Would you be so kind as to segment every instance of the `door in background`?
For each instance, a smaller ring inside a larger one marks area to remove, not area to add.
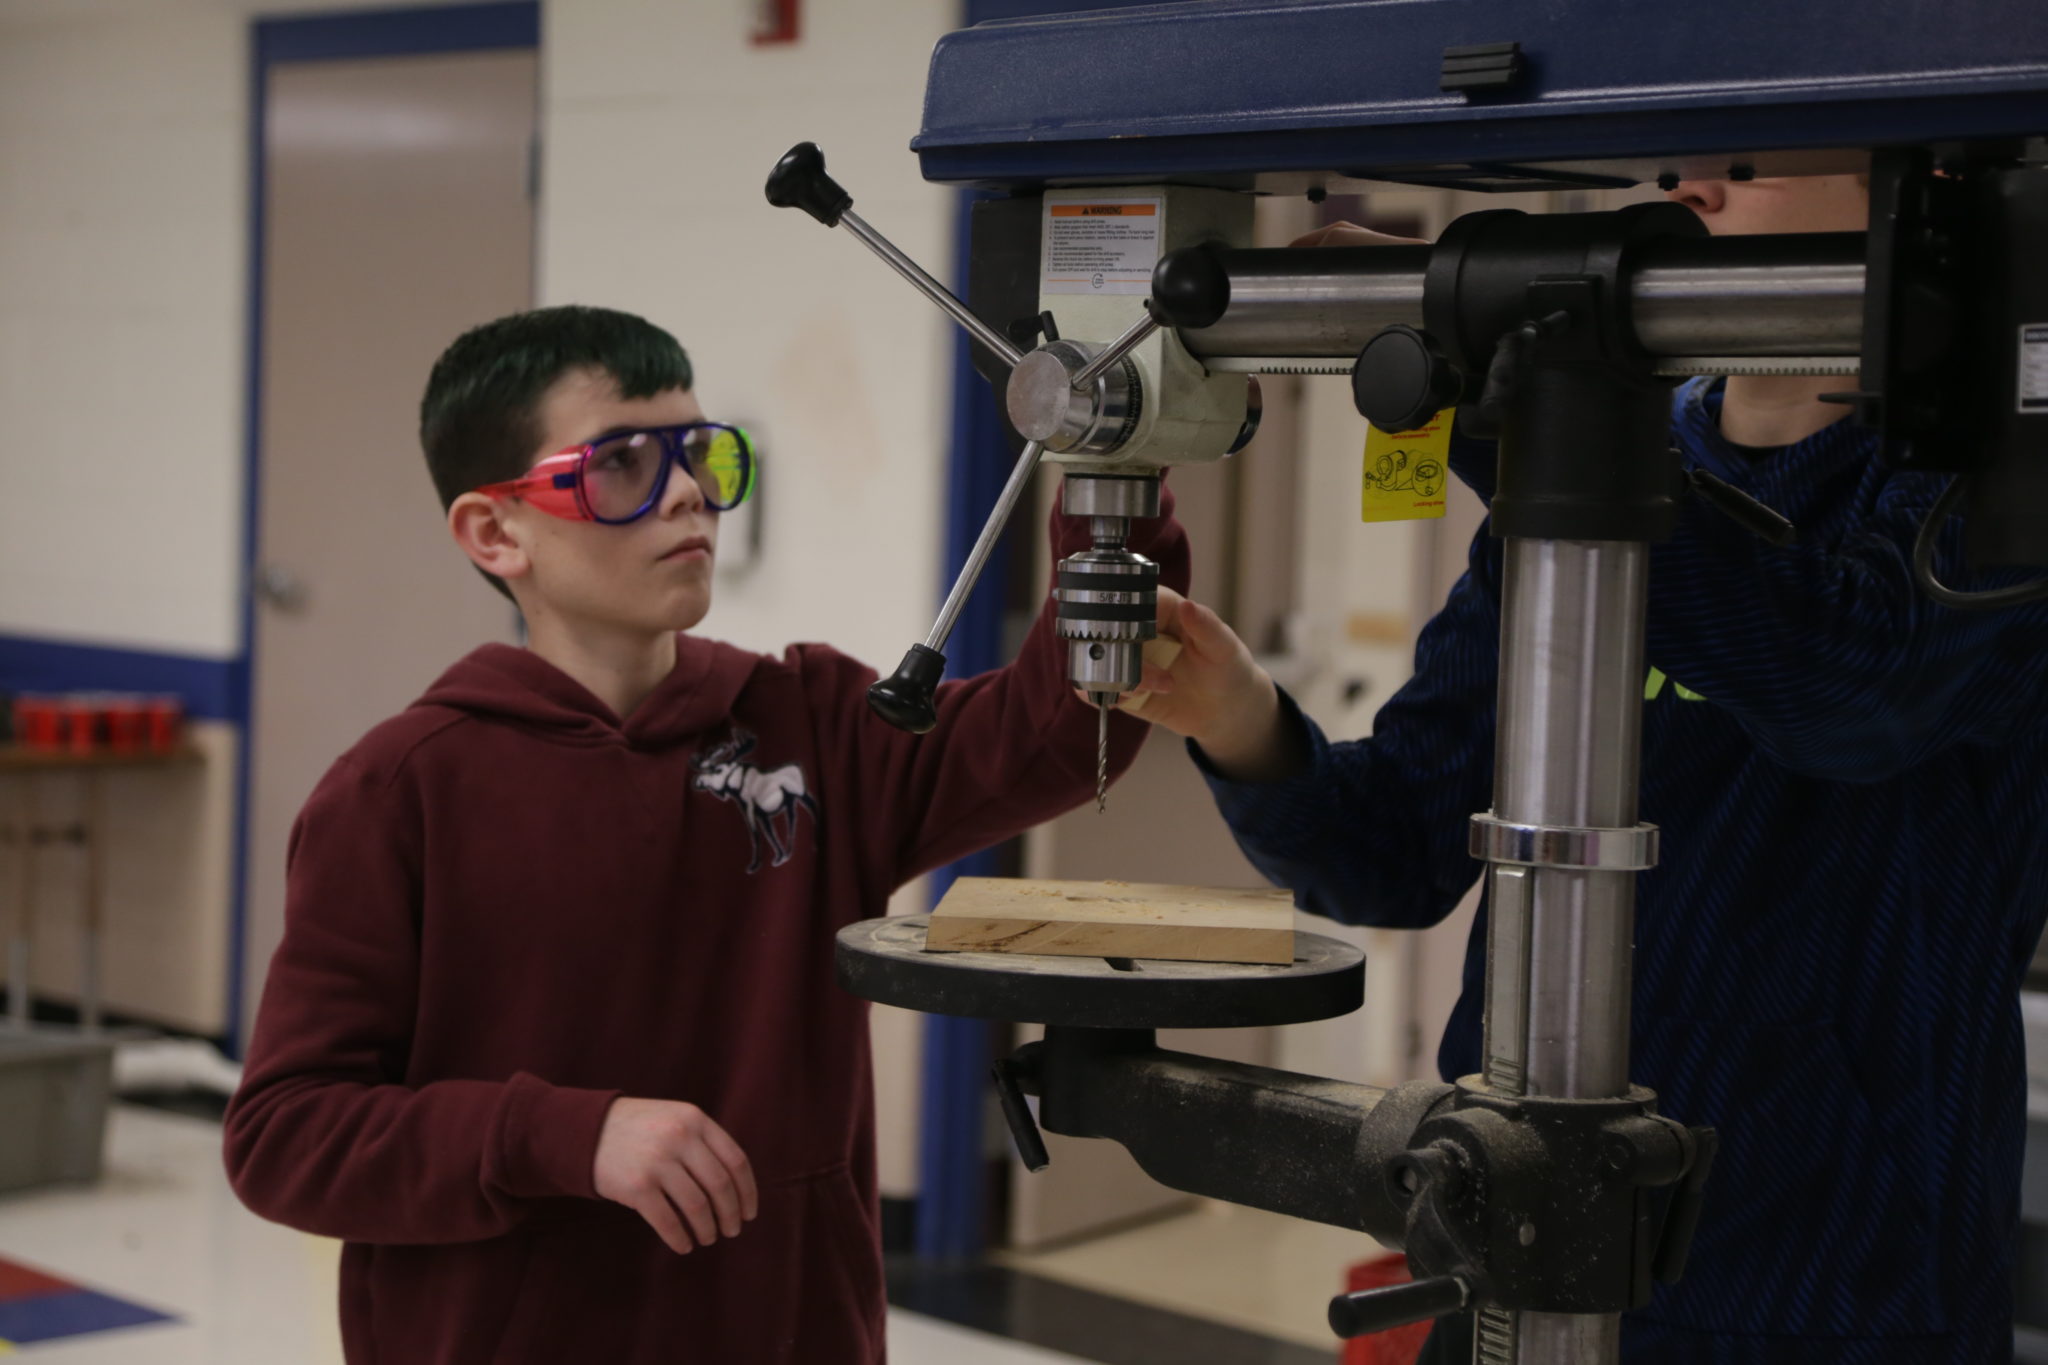
[[[536,122],[537,56],[530,49],[273,65],[265,94],[259,480],[251,772],[243,988],[245,1032],[282,929],[285,843],[297,811],[328,766],[370,727],[405,707],[449,664],[481,642],[514,639],[516,614],[474,571],[449,539],[417,440],[418,405],[433,359],[463,329],[532,305],[534,224],[531,171]]]

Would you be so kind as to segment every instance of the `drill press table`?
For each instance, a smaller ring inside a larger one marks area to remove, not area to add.
[[[861,998],[922,1012],[1097,1029],[1224,1028],[1291,1024],[1339,1016],[1355,1010],[1363,1000],[1364,953],[1349,944],[1313,934],[1297,933],[1295,961],[1286,966],[971,952],[928,953],[923,949],[930,916],[902,916],[858,922],[839,932],[836,948],[836,976],[841,987]]]

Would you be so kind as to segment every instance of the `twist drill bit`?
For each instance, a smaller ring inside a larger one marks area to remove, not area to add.
[[[1109,711],[1113,694],[1098,693],[1096,697],[1098,708],[1097,796],[1098,802],[1098,813],[1106,813],[1106,799],[1108,762]]]

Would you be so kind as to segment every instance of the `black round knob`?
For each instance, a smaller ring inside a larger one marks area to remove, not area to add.
[[[1155,266],[1151,287],[1152,305],[1160,320],[1175,327],[1197,329],[1211,326],[1223,316],[1230,303],[1230,279],[1217,245],[1204,243],[1167,253]]]
[[[1469,1305],[1470,1289],[1462,1279],[1447,1275],[1337,1296],[1329,1303],[1328,1320],[1334,1334],[1347,1339],[1379,1332],[1459,1311]]]
[[[1352,369],[1352,384],[1356,408],[1375,428],[1392,433],[1420,427],[1434,414],[1455,403],[1463,390],[1463,378],[1428,333],[1405,325],[1393,325],[1379,332],[1362,349]]]
[[[894,674],[871,685],[867,693],[870,708],[887,723],[912,734],[928,733],[936,724],[935,691],[944,673],[945,660],[943,655],[920,644],[910,647]]]
[[[826,174],[823,153],[815,143],[805,142],[795,146],[777,162],[766,182],[766,198],[772,206],[800,208],[828,227],[837,226],[841,216],[852,204],[852,197]]]

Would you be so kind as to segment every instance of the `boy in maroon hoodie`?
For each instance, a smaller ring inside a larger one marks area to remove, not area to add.
[[[739,434],[704,421],[685,354],[669,334],[625,313],[557,307],[499,320],[460,337],[435,365],[422,406],[422,442],[457,543],[524,613],[530,647],[482,646],[339,759],[309,800],[291,837],[286,934],[271,967],[241,1088],[226,1117],[226,1162],[238,1195],[261,1216],[344,1240],[340,1315],[347,1358],[356,1365],[878,1363],[885,1349],[866,1007],[833,985],[833,934],[847,922],[884,913],[891,892],[914,876],[1074,807],[1092,793],[1095,713],[1070,692],[1048,610],[1010,667],[941,688],[936,731],[913,738],[870,716],[863,698],[875,672],[821,644],[764,657],[686,633],[708,610],[719,510],[746,496],[752,455]],[[1178,524],[1162,518],[1144,550],[1184,589],[1188,561]],[[1143,736],[1140,721],[1114,716],[1113,764],[1127,767]],[[1056,519],[1058,553],[1086,545],[1085,525]]]

